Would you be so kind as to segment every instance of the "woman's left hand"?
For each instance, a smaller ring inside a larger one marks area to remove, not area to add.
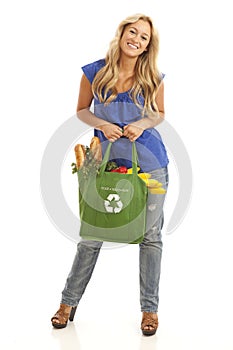
[[[127,137],[132,142],[133,142],[139,137],[140,137],[144,130],[143,128],[137,126],[132,124],[127,124],[129,125],[124,126],[124,129],[123,136]]]

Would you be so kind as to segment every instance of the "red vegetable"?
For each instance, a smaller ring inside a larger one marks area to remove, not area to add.
[[[127,173],[128,169],[126,168],[128,167],[122,166],[119,167],[115,169],[112,169],[111,172],[126,173]]]
[[[118,172],[118,169],[120,168],[115,168],[117,169],[113,169],[109,172]]]
[[[118,169],[119,172],[122,173],[127,173],[128,170],[127,167],[123,166],[120,166]]]

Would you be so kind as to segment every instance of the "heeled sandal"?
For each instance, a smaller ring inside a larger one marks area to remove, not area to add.
[[[158,317],[156,313],[148,312],[143,312],[143,315],[141,324],[141,328],[143,335],[144,335],[148,336],[153,335],[156,333],[158,326]],[[153,329],[145,329],[145,327],[150,327]]]
[[[65,304],[60,304],[60,308],[59,309],[51,319],[52,324],[54,328],[58,328],[59,329],[64,328],[67,326],[68,320],[71,321],[73,321],[77,307],[78,306],[72,307],[71,307]]]

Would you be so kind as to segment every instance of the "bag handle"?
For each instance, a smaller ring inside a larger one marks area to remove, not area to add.
[[[106,151],[104,155],[104,157],[100,166],[100,175],[103,175],[104,172],[108,161],[109,161],[110,153],[112,145],[112,143],[111,141],[107,147]],[[137,170],[138,156],[136,148],[136,146],[135,142],[132,142],[132,174],[137,174]]]

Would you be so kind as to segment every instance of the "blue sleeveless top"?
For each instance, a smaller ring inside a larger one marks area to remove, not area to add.
[[[150,128],[145,130],[142,135],[135,141],[138,155],[138,162],[141,172],[149,172],[159,168],[166,167],[169,161],[166,150],[159,132],[154,128]],[[94,97],[94,114],[98,117],[111,123],[117,124],[121,127],[134,122],[142,118],[141,109],[137,106],[135,104],[130,96],[130,90],[119,94],[110,104],[106,105]],[[117,162],[118,166],[126,166],[128,169],[132,167],[131,159],[132,153],[131,141],[127,137],[122,137],[114,142],[111,149],[110,159]],[[81,67],[88,80],[92,83],[97,72],[106,64],[104,58]],[[102,150],[104,155],[108,143],[109,143],[103,133],[99,130],[94,129],[94,135],[99,137],[102,144]],[[143,96],[139,96],[139,101],[140,105],[144,106],[144,100]],[[161,79],[165,78],[163,73]]]

